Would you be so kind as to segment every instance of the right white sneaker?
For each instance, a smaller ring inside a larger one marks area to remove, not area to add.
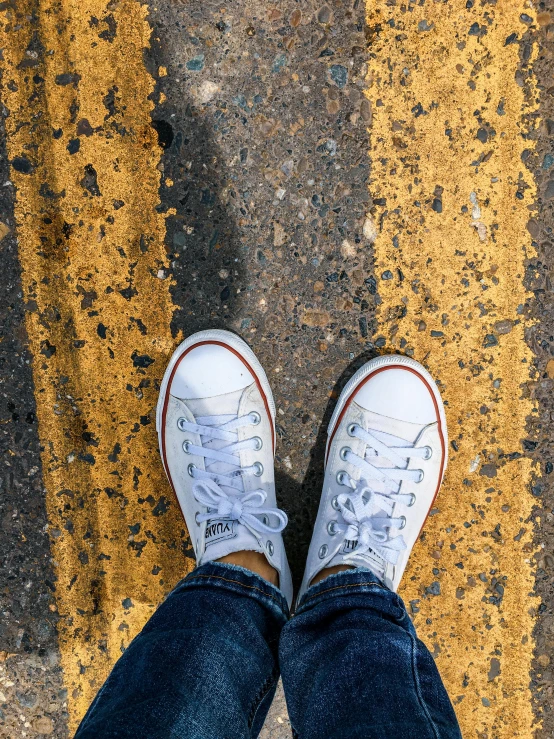
[[[298,601],[320,570],[338,565],[368,568],[388,587],[396,592],[412,549],[419,535],[440,487],[447,464],[447,430],[443,404],[435,382],[423,366],[408,357],[395,355],[379,357],[367,363],[349,381],[341,394],[329,424],[324,487]]]

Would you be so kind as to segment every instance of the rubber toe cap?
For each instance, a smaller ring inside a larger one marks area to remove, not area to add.
[[[170,392],[172,396],[184,399],[191,399],[212,397],[238,391],[247,387],[253,382],[254,378],[247,366],[235,352],[228,347],[213,343],[207,343],[192,347],[180,361],[171,383]]]
[[[431,390],[421,376],[411,369],[391,367],[375,375],[359,388],[352,399],[362,408],[387,417],[422,425],[428,424],[437,421],[437,412]]]

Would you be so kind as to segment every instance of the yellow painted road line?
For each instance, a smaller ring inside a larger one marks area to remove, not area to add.
[[[517,457],[532,403],[521,396],[531,358],[523,340],[523,266],[531,251],[525,224],[536,192],[522,163],[525,93],[515,80],[519,45],[504,42],[515,31],[524,31],[519,15],[530,12],[522,1],[466,8],[465,0],[392,7],[383,0],[368,0],[368,24],[371,38],[368,95],[373,107],[371,192],[378,203],[375,216],[381,323],[388,349],[409,351],[438,377],[446,400],[452,447],[447,480],[406,577],[402,595],[413,603],[420,634],[436,652],[466,736],[531,737],[532,715],[528,687],[533,617],[530,533],[530,463]],[[17,0],[1,11],[2,98],[10,113],[7,123],[8,146],[17,192],[16,212],[24,296],[29,303],[27,326],[31,346],[47,500],[57,576],[56,591],[62,661],[74,727],[116,658],[187,565],[178,552],[185,529],[164,479],[157,451],[153,414],[160,377],[173,345],[169,325],[173,308],[165,275],[164,217],[157,213],[160,155],[150,123],[152,80],[143,67],[142,53],[150,36],[144,7],[134,0]]]
[[[505,39],[526,32],[519,15],[531,12],[524,1],[467,6],[465,1],[395,5],[384,0],[367,0],[367,23],[372,37],[367,92],[374,113],[371,140],[372,174],[371,193],[377,203],[373,217],[378,231],[375,247],[380,296],[380,331],[387,337],[386,350],[404,350],[425,363],[439,382],[445,398],[451,440],[450,465],[441,494],[405,578],[402,595],[420,609],[415,619],[421,637],[438,653],[437,662],[454,703],[465,737],[531,737],[533,719],[529,686],[534,608],[529,516],[533,507],[530,461],[520,457],[527,416],[535,410],[522,388],[528,380],[531,356],[524,340],[524,260],[533,254],[526,225],[536,188],[519,157],[529,143],[524,140],[525,93],[516,80],[520,46]]]
[[[154,412],[158,383],[173,345],[169,327],[173,309],[165,274],[164,217],[157,213],[160,152],[149,120],[154,82],[144,68],[142,55],[150,36],[145,7],[133,0],[106,4],[105,0],[19,0],[0,14],[4,50],[2,96],[10,114],[7,120],[8,147],[17,191],[16,213],[24,298],[29,302],[27,326],[34,362],[34,378],[47,505],[57,577],[56,588],[61,659],[70,701],[71,722],[73,729],[120,652],[145,621],[168,588],[185,574],[187,564],[179,551],[185,524],[171,498],[158,456]]]

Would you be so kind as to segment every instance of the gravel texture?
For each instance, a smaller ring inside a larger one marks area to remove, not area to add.
[[[373,225],[364,218],[371,205],[368,187],[371,111],[364,96],[366,36],[363,3],[297,3],[181,2],[149,2],[153,39],[144,61],[157,81],[153,122],[163,148],[160,211],[169,214],[166,244],[172,267],[175,335],[216,325],[237,330],[251,343],[269,372],[278,408],[279,455],[277,465],[280,504],[294,513],[285,538],[296,580],[300,579],[321,489],[325,423],[338,390],[355,369],[377,350],[375,309],[378,304],[372,257]],[[0,439],[6,462],[0,483],[0,737],[66,736],[66,696],[59,672],[53,587],[29,357],[27,353],[13,217],[13,196],[5,154],[0,148],[0,249],[2,264],[0,300],[2,383]],[[537,711],[544,722],[537,739],[554,736],[552,652],[554,645],[554,508],[552,423],[554,419],[554,296],[550,272],[554,259],[552,212],[554,197],[554,89],[551,82],[554,47],[554,5],[539,2],[540,30],[530,29],[521,40],[521,76],[529,73],[527,62],[531,41],[541,45],[534,69],[541,106],[525,163],[540,185],[537,211],[530,214],[529,230],[539,255],[527,265],[528,313],[540,320],[527,334],[536,359],[536,376],[524,391],[536,398],[540,411],[528,427],[529,450],[539,465],[533,491],[537,498],[537,592],[542,600],[535,632],[536,659],[532,682]],[[288,739],[291,735],[281,685],[261,735],[265,739]]]
[[[289,0],[276,6],[204,1],[201,6],[163,2],[152,3],[153,48],[147,64],[159,79],[153,118],[164,148],[161,211],[176,210],[168,219],[166,244],[173,261],[174,332],[189,333],[213,325],[237,329],[251,344],[269,373],[276,400],[279,449],[277,464],[280,502],[294,514],[285,536],[295,578],[299,582],[321,491],[323,436],[320,432],[338,381],[343,381],[355,356],[373,351],[375,283],[372,273],[372,252],[365,219],[369,203],[368,125],[371,114],[363,93],[365,83],[363,2],[348,6],[300,5]]]
[[[554,2],[540,2],[538,7],[540,30],[530,30],[521,41],[522,74],[528,75],[530,71],[528,62],[533,42],[538,43],[538,54],[532,70],[537,87],[539,106],[533,121],[535,130],[524,155],[525,165],[535,178],[538,194],[536,209],[531,213],[528,228],[538,255],[528,261],[525,281],[530,293],[527,309],[536,323],[528,330],[527,341],[535,356],[534,376],[525,389],[536,401],[539,411],[528,423],[529,451],[536,463],[536,479],[531,490],[538,500],[535,515],[535,542],[538,548],[536,559],[536,593],[541,599],[535,608],[538,616],[534,632],[535,646],[535,658],[531,684],[537,714],[544,723],[536,733],[537,739],[546,739],[554,735],[554,714],[552,710],[552,699],[554,687],[553,659],[554,647],[554,559],[552,555],[552,543],[554,539],[554,487],[552,477],[554,458],[554,436],[552,432],[554,417],[554,292],[552,270],[554,264],[553,219],[553,173],[554,155],[551,136],[554,132],[554,103],[552,83],[552,66],[554,62]]]
[[[59,668],[56,629],[56,611],[53,598],[54,583],[47,530],[30,358],[27,348],[16,239],[14,235],[13,190],[9,181],[9,168],[4,149],[5,140],[0,129],[0,255],[2,264],[0,298],[0,319],[1,323],[0,362],[1,371],[0,438],[3,467],[0,484],[0,737],[40,736],[45,735],[60,737],[66,736],[66,697]]]

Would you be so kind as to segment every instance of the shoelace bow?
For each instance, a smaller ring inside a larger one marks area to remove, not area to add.
[[[360,470],[363,476],[358,482],[350,478],[344,484],[351,488],[352,492],[342,493],[337,496],[337,505],[345,524],[338,524],[337,529],[343,533],[344,540],[357,541],[357,546],[353,551],[357,554],[363,554],[371,550],[386,562],[396,565],[400,552],[407,547],[402,535],[390,536],[390,528],[402,529],[406,522],[405,517],[393,517],[394,507],[397,502],[412,506],[416,496],[412,494],[403,494],[398,492],[401,480],[422,481],[422,470],[407,470],[406,466],[409,458],[414,457],[428,459],[432,452],[430,447],[419,447],[409,446],[409,442],[403,442],[404,446],[390,446],[356,424],[352,424],[349,429],[350,435],[363,441],[366,445],[363,458],[348,448],[343,448],[341,458]],[[388,460],[394,467],[382,467],[370,462],[371,457],[374,462]]]
[[[201,445],[195,445],[188,441],[183,442],[184,451],[193,455],[202,456],[205,460],[205,470],[189,465],[189,473],[195,479],[199,480],[193,487],[193,495],[197,502],[207,508],[207,512],[197,515],[197,522],[201,522],[216,518],[224,518],[238,521],[250,529],[266,534],[279,533],[287,526],[288,518],[284,511],[277,508],[263,507],[267,497],[266,492],[262,489],[244,492],[243,477],[249,475],[259,475],[264,471],[259,463],[246,467],[241,467],[240,458],[237,453],[245,449],[259,449],[260,440],[255,437],[238,442],[238,428],[259,423],[259,414],[251,413],[245,416],[222,415],[197,417],[195,423],[179,418],[178,425],[180,430],[200,435]],[[212,440],[218,440],[231,442],[216,449],[206,445]],[[213,468],[219,463],[227,467],[224,472],[217,471]],[[277,526],[272,526],[268,523],[271,517],[277,518]]]

